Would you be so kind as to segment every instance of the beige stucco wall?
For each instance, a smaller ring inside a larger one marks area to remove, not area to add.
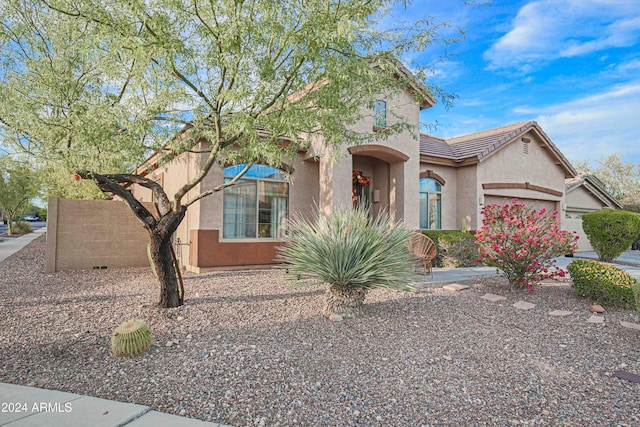
[[[582,185],[581,185],[566,193],[566,214],[564,220],[563,229],[574,232],[579,236],[578,245],[578,251],[592,251],[593,249],[585,232],[582,226],[582,214],[589,212],[612,207],[603,202]]]
[[[566,193],[566,201],[567,211],[572,211],[585,212],[599,210],[605,208],[611,207],[600,200],[596,197],[583,186],[580,186]]]
[[[477,190],[480,202],[489,195],[509,199],[514,198],[536,200],[552,203],[559,211],[564,205],[565,177],[564,170],[556,164],[556,160],[542,144],[535,132],[530,131],[495,152],[481,161],[477,167]],[[484,189],[481,184],[488,183],[526,183],[560,192],[564,195],[559,196],[535,190],[522,188]],[[530,138],[532,142],[528,144],[528,154],[524,152],[522,137]],[[480,224],[481,216],[477,211],[476,224]],[[563,213],[559,216],[562,222]]]
[[[461,226],[462,218],[466,218],[467,226],[470,230],[477,230],[480,226],[479,203],[479,194],[477,185],[478,179],[478,169],[477,165],[469,165],[457,169],[457,178],[456,187],[457,191],[456,202],[456,222],[451,229],[457,229]]]
[[[371,146],[387,147],[409,159],[405,161],[397,158],[383,160],[375,153],[350,154],[349,149],[353,144],[346,140],[340,147],[326,147],[322,136],[313,135],[311,150],[286,161],[293,171],[290,177],[289,196],[289,206],[290,216],[299,214],[309,217],[315,212],[316,206],[327,214],[337,209],[352,206],[352,171],[363,169],[373,177],[370,190],[380,190],[381,200],[372,207],[376,212],[388,207],[394,219],[403,219],[409,226],[417,228],[419,224],[418,178],[419,172],[419,107],[409,93],[383,94],[379,98],[387,101],[387,119],[389,125],[393,124],[397,114],[409,120],[413,132],[406,131],[396,136],[384,138],[385,134],[373,132],[373,112],[363,108],[363,119],[351,128],[355,131],[376,136]],[[216,235],[219,242],[225,242],[222,237],[223,219],[223,192],[219,192],[196,203],[190,207],[185,219],[176,232],[176,236],[183,245],[178,247],[177,254],[183,264],[190,270],[192,252],[186,244],[190,244],[189,230],[220,230],[218,234],[210,233],[206,236]],[[151,178],[161,181],[168,195],[172,197],[178,187],[196,174],[198,165],[202,165],[206,159],[200,154],[184,154],[149,174]],[[194,191],[195,195],[202,189],[212,188],[223,183],[223,167],[215,166]],[[151,200],[150,192],[135,185],[135,196]],[[274,239],[242,239],[234,242],[256,243]]]
[[[149,240],[148,233],[134,215],[126,203],[119,201],[60,199],[50,196],[48,204],[46,271],[51,272],[70,270],[85,270],[124,267],[140,267],[149,266],[146,247]],[[154,209],[148,202],[145,206],[149,209]]]
[[[441,187],[441,228],[445,230],[460,229],[460,222],[458,219],[458,195],[461,191],[457,188],[459,182],[458,178],[459,170],[453,167],[421,163],[420,166],[420,173],[431,171],[441,177],[446,182]],[[418,198],[419,190],[414,197]]]
[[[403,117],[410,125],[412,130],[388,137],[384,133],[374,132],[374,112],[363,107],[361,120],[350,128],[356,133],[374,135],[371,146],[387,147],[408,157],[407,161],[396,159],[384,159],[376,154],[366,152],[353,156],[349,152],[350,142],[346,141],[339,147],[326,147],[320,137],[313,145],[313,153],[320,158],[320,208],[324,213],[329,214],[337,209],[352,206],[352,170],[359,170],[378,177],[377,183],[374,179],[371,184],[371,191],[380,189],[381,203],[373,209],[384,209],[387,203],[392,218],[403,221],[410,227],[419,228],[419,202],[418,198],[419,184],[418,178],[420,169],[419,156],[419,107],[413,98],[406,92],[380,94],[378,98],[387,102],[387,123],[390,127],[396,120],[400,120],[396,116]],[[374,166],[362,157],[373,157],[386,162],[385,166],[378,162]],[[381,178],[387,174],[389,178]],[[366,172],[368,167],[372,172]],[[388,167],[388,172],[383,169]]]

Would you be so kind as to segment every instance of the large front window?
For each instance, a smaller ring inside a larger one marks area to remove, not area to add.
[[[285,173],[279,169],[264,165],[253,165],[235,184],[224,189],[223,237],[231,239],[240,238],[280,238],[286,236],[288,212],[288,186]],[[244,169],[245,164],[226,167],[224,171],[224,177],[225,183],[229,181]]]
[[[419,195],[420,201],[420,229],[441,229],[441,185],[435,179],[429,178],[422,178],[420,181],[420,191]]]

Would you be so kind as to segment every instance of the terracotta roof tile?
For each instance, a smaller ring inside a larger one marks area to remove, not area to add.
[[[438,157],[459,162],[472,158],[479,160],[533,128],[541,135],[545,143],[555,155],[563,166],[568,177],[578,174],[571,164],[558,149],[536,122],[530,120],[466,135],[445,139],[426,134],[421,134],[420,143],[420,153],[424,155]]]

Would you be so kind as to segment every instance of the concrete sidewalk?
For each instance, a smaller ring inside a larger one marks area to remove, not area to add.
[[[4,260],[14,253],[21,249],[35,239],[43,235],[46,231],[46,227],[42,227],[34,230],[33,232],[19,237],[0,237],[0,261]]]
[[[427,286],[451,283],[472,280],[481,277],[500,276],[495,267],[477,266],[478,267],[458,268],[453,269],[433,268],[433,276],[426,276],[425,281]],[[611,264],[625,271],[635,278],[640,280],[640,251],[634,251],[628,250],[609,264]],[[580,252],[571,257],[560,257],[556,258],[556,265],[564,269],[575,259],[590,259],[597,260],[599,256],[594,252]]]
[[[148,406],[114,401],[64,392],[4,383],[0,383],[0,426],[22,427],[27,426],[66,426],[73,427],[82,426],[111,427],[120,426],[143,427],[170,426],[181,427],[231,427],[224,425],[153,411]],[[0,262],[7,258],[46,232],[44,227],[23,236],[15,238],[0,238]]]
[[[119,402],[65,392],[49,390],[4,383],[0,383],[0,426],[22,427],[29,426],[69,426],[114,427],[118,426],[137,427],[152,427],[161,426],[184,427],[230,427],[219,424],[152,411],[146,406],[136,404]]]

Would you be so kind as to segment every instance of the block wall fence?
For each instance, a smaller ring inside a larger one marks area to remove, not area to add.
[[[79,200],[50,197],[48,201],[46,264],[46,273],[70,270],[92,270],[122,267],[149,267],[146,247],[149,241],[148,233],[130,210],[127,204],[121,201],[95,200]],[[153,209],[153,205],[146,203],[148,209]]]

